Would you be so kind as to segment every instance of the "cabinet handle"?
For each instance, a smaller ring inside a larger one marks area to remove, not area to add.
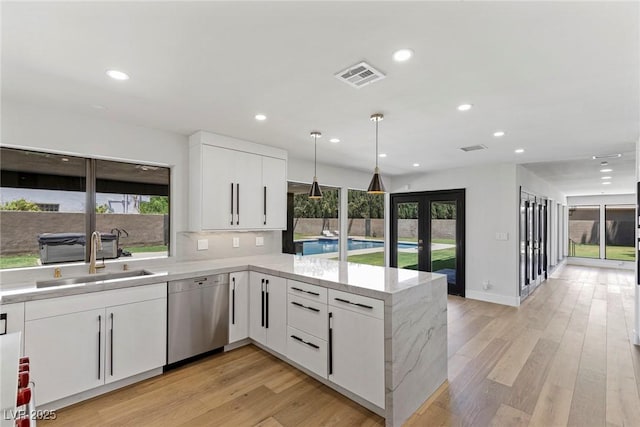
[[[263,196],[264,200],[264,208],[263,206],[264,212],[264,225],[267,225],[267,186],[264,186],[264,192]]]
[[[98,318],[99,325],[98,338],[98,379],[102,378],[101,377],[101,319],[102,315],[99,315]]]
[[[316,296],[320,296],[320,294],[319,293],[310,291],[295,287],[293,287],[290,289],[297,291],[302,292]]]
[[[303,305],[303,304],[293,301],[290,303],[292,304],[299,307],[316,312],[319,312],[320,310],[316,308],[308,306]]]
[[[313,348],[318,349],[319,349],[319,346],[310,342],[307,342],[305,341],[301,338],[294,335],[291,335],[290,337],[296,340]]]
[[[4,331],[0,332],[0,335],[4,335],[7,334],[7,326],[8,320],[7,313],[0,313],[0,321],[4,322],[3,323],[3,330]]]
[[[236,289],[235,277],[233,277],[232,280],[233,287],[232,290],[232,324],[235,325],[235,287]]]
[[[267,278],[265,282],[266,284],[266,301],[265,320],[265,326],[268,330],[269,326],[269,291],[268,287],[269,285],[269,281]]]
[[[114,321],[114,317],[113,313],[110,313],[111,326],[110,333],[110,375],[113,376],[113,337]]]
[[[263,277],[261,287],[261,296],[262,300],[261,305],[261,327],[265,327],[265,315],[264,317],[265,309],[265,293],[264,286],[265,280]]]
[[[234,213],[234,186],[232,182],[231,185],[231,203],[230,210],[231,216],[230,225],[233,225]]]
[[[341,298],[334,298],[334,300],[341,302],[346,303],[360,307],[369,309],[373,309],[373,307],[371,306],[359,303],[355,303]]]
[[[331,375],[333,374],[333,357],[332,353],[333,347],[333,330],[332,326],[333,322],[333,315],[330,311],[330,313],[328,313],[328,322],[329,326],[328,337],[328,343],[329,363],[328,374]]]
[[[236,208],[237,220],[236,225],[239,225],[239,183],[237,183],[236,186]]]

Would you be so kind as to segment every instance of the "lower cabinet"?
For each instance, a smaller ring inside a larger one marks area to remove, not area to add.
[[[384,322],[383,318],[384,308],[382,301],[338,291],[329,290],[329,305],[328,309],[329,325],[329,362],[328,379],[334,383],[354,393],[381,408],[385,408],[385,387],[384,378],[385,374],[384,355]]]
[[[37,404],[45,404],[165,365],[166,361],[166,283],[158,284],[27,302],[25,306],[25,352],[30,358],[31,375],[37,384]]]
[[[249,281],[248,272],[244,271],[230,274],[229,309],[229,343],[233,343],[245,339],[249,337]]]
[[[24,302],[19,302],[21,303],[5,304],[0,305],[0,335],[18,332],[23,332],[24,326]],[[22,354],[22,350],[23,346],[21,346],[21,356]],[[24,341],[24,337],[22,337],[22,341]]]
[[[250,271],[249,282],[249,336],[259,343],[281,354],[286,354],[287,340],[287,293],[286,280],[279,277]]]

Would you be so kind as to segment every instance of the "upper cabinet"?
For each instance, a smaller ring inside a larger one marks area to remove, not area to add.
[[[189,215],[190,229],[194,231],[209,230],[237,230],[286,229],[286,199],[287,183],[286,179],[287,157],[286,151],[224,136],[200,131],[190,137],[189,200]]]

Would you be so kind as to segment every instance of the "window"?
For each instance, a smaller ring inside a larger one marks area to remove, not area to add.
[[[569,209],[569,224],[568,228],[569,234],[569,256],[575,257],[592,258],[600,258],[600,206],[571,206]]]
[[[357,263],[384,266],[385,228],[384,219],[384,194],[370,194],[365,191],[349,189],[348,194],[348,261]]]
[[[65,262],[86,261],[86,234],[96,230],[104,234],[102,257],[113,258],[129,255],[147,257],[151,251],[158,255],[167,255],[169,213],[169,168],[163,167],[147,166],[6,148],[0,148],[1,181],[0,206],[0,241],[0,268],[18,268]],[[96,199],[96,203],[89,208],[87,201]],[[120,205],[111,202],[120,200]]]
[[[610,260],[635,261],[634,232],[635,207],[631,205],[606,205],[605,210],[605,258]]]
[[[294,245],[296,254],[306,256],[312,256],[337,259],[339,255],[339,235],[340,225],[339,220],[340,188],[321,186],[323,197],[319,199],[312,199],[308,198],[309,184],[289,183],[288,193],[294,193],[293,214]]]

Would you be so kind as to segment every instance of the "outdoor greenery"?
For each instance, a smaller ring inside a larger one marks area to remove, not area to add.
[[[446,268],[456,269],[455,256],[455,248],[450,248],[434,251],[432,253],[432,272]],[[357,263],[382,266],[384,265],[384,252],[374,252],[370,253],[357,255],[352,255],[348,256],[348,261]],[[399,252],[398,255],[398,268],[417,269],[417,253]],[[338,259],[337,257],[332,259]]]
[[[456,204],[453,202],[438,202],[436,203],[431,203],[431,219],[456,219]],[[398,219],[418,219],[418,203],[402,203],[398,205]]]
[[[167,251],[168,247],[165,245],[157,245],[153,246],[148,246],[130,247],[126,247],[123,249],[132,253],[153,252],[160,252]]]
[[[100,214],[104,214],[112,212],[107,204],[103,204],[101,205],[97,205],[95,209],[95,213]]]
[[[626,261],[635,261],[635,248],[632,246],[616,246],[606,245],[606,259]],[[599,244],[575,244],[575,253],[571,252],[570,256],[588,258],[600,258],[599,248]]]
[[[5,211],[32,211],[36,212],[41,211],[40,207],[34,202],[28,201],[23,198],[16,200],[4,203],[5,204],[0,205],[0,210]]]
[[[169,214],[169,200],[167,196],[151,196],[149,202],[140,201],[139,212],[142,214]]]

